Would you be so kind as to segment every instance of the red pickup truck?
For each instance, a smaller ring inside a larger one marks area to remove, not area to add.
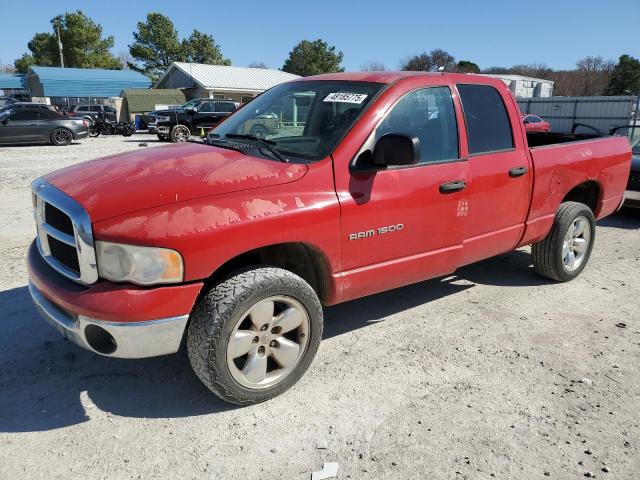
[[[69,339],[94,352],[111,357],[137,358],[176,353],[184,342],[194,371],[204,384],[222,399],[242,405],[260,402],[284,392],[302,376],[316,353],[324,329],[322,307],[454,272],[459,267],[530,244],[536,272],[555,281],[570,281],[585,268],[595,241],[595,221],[620,208],[630,168],[631,151],[627,138],[553,133],[527,135],[515,99],[501,81],[479,75],[363,72],[310,77],[276,86],[242,107],[214,129],[206,142],[159,147],[111,156],[59,170],[32,182],[37,237],[28,254],[31,297],[43,315]],[[278,128],[260,137],[249,135],[244,127],[266,113],[278,115]]]

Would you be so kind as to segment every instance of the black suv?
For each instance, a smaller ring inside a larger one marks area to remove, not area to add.
[[[114,107],[107,105],[78,105],[69,110],[69,115],[75,117],[83,117],[93,122],[98,115],[102,114],[104,119],[111,122],[117,122],[117,112]]]
[[[239,108],[240,103],[232,100],[202,99],[194,99],[175,109],[152,111],[148,116],[148,124],[150,133],[157,133],[158,138],[163,141],[182,142],[187,141],[191,135],[203,135],[206,131],[210,130],[226,117]]]

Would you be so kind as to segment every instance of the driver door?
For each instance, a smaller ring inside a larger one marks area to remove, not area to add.
[[[32,110],[25,110],[21,109],[4,119],[0,124],[2,128],[2,137],[5,142],[10,143],[23,143],[38,140],[38,132],[40,128],[38,121],[38,111]]]
[[[386,133],[398,133],[419,138],[421,157],[419,164],[402,167],[391,167],[374,173],[346,175],[336,182],[341,209],[342,227],[342,260],[345,300],[450,273],[457,268],[461,252],[467,206],[467,201],[464,189],[468,181],[468,163],[460,154],[455,106],[449,86],[435,86],[411,91],[399,99],[374,130],[364,148],[374,145],[376,140]]]

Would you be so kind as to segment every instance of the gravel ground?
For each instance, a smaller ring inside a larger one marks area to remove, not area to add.
[[[313,364],[300,383],[281,397],[257,406],[237,408],[219,402],[194,377],[184,354],[136,361],[101,358],[65,341],[35,313],[26,288],[25,252],[34,234],[28,185],[32,179],[53,169],[103,155],[137,148],[140,141],[155,143],[152,136],[137,135],[127,140],[120,137],[89,139],[66,148],[37,146],[0,148],[0,312],[0,478],[252,478],[277,479],[308,478],[326,462],[339,462],[339,478],[449,478],[579,479],[590,474],[598,478],[635,479],[640,478],[640,300],[640,212],[625,210],[599,223],[596,244],[589,266],[577,280],[563,284],[550,283],[533,274],[527,248],[464,268],[452,275],[325,309],[325,338]]]

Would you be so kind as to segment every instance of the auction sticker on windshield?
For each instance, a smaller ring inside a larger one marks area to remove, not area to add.
[[[324,101],[325,102],[330,102],[349,103],[360,104],[367,98],[368,94],[346,93],[337,92],[328,94]]]

